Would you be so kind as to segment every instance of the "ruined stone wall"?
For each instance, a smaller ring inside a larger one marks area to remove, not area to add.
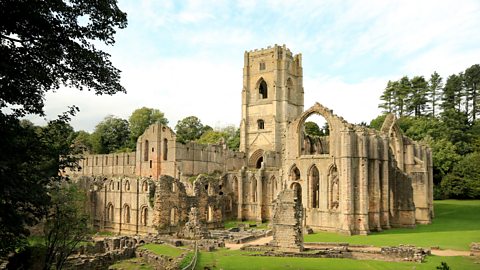
[[[92,177],[82,176],[74,180],[81,182],[88,192],[89,206],[87,210],[91,213],[94,227],[98,229],[123,234],[145,234],[154,232],[152,225],[153,209],[150,200],[150,194],[149,179],[145,178],[119,177]]]
[[[196,207],[199,212],[199,220],[207,225],[208,228],[217,228],[223,226],[223,200],[226,195],[219,195],[219,179],[202,175],[197,178],[194,183],[194,196],[188,196],[182,182],[170,176],[162,175],[156,184],[155,189],[154,216],[153,223],[159,233],[165,233],[180,232],[183,226],[188,220],[188,213],[192,207]]]
[[[67,169],[66,174],[74,177],[83,176],[96,176],[100,175],[109,176],[117,176],[121,175],[134,176],[135,174],[135,152],[130,152],[128,153],[98,154],[94,155],[85,154],[81,160],[79,160],[79,164],[80,168],[76,169]]]
[[[300,198],[300,194],[291,189],[287,189],[280,192],[275,202],[272,222],[273,238],[272,245],[282,252],[298,252],[303,251],[303,232],[302,225],[303,209]]]

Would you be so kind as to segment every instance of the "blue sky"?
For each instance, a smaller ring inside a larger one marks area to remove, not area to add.
[[[480,62],[480,0],[436,1],[280,1],[218,1],[120,0],[118,6],[128,14],[128,27],[117,32],[115,46],[105,48],[112,56],[112,63],[122,70],[122,82],[129,93],[98,97],[91,93],[65,89],[46,95],[47,118],[53,118],[72,104],[79,106],[81,111],[71,123],[78,130],[93,131],[96,124],[109,114],[127,119],[132,111],[143,106],[161,109],[170,121],[170,126],[174,127],[177,121],[189,115],[196,115],[206,124],[217,127],[233,124],[238,126],[240,120],[243,56],[244,51],[284,44],[294,53],[303,53],[305,110],[318,101],[353,123],[368,122],[381,112],[377,107],[380,95],[388,80],[395,80],[404,75],[422,75],[428,78],[435,70],[445,77]],[[41,124],[42,120],[34,118],[35,122]]]

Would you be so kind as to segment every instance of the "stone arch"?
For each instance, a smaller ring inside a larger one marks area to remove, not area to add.
[[[256,84],[256,89],[258,89],[259,100],[260,99],[267,99],[268,97],[268,86],[266,82],[263,78],[264,77],[260,77]]]
[[[264,150],[262,149],[257,149],[250,157],[248,163],[248,167],[253,167],[258,168],[259,163],[263,162],[263,158]]]
[[[125,191],[130,191],[130,187],[131,189],[130,185],[130,181],[128,180],[126,180],[124,186]]]
[[[131,219],[130,212],[130,206],[128,204],[124,204],[123,209],[123,222],[126,223],[130,223]]]
[[[313,208],[319,208],[320,204],[320,174],[318,169],[315,164],[313,165],[312,165],[308,171],[308,176],[311,194],[310,203],[310,207]]]
[[[397,166],[402,170],[404,170],[404,144],[402,132],[399,126],[395,114],[388,114],[386,117],[381,129],[381,131],[389,136],[389,145],[397,162]]]
[[[147,192],[149,188],[148,186],[148,182],[146,180],[142,182],[142,191]]]
[[[301,200],[299,201],[302,202],[302,188],[300,183],[298,182],[294,182],[290,185],[290,189],[292,189],[296,192],[295,193],[297,200]]]
[[[289,171],[289,177],[291,181],[300,181],[301,179],[301,175],[300,171],[296,165],[297,164],[293,164]]]
[[[332,164],[329,168],[328,176],[329,198],[329,209],[335,210],[339,207],[340,199],[340,185],[338,171],[336,164]]]
[[[114,220],[114,207],[113,203],[109,202],[107,205],[106,212],[106,220],[109,222],[113,222]]]
[[[140,219],[140,224],[143,226],[147,226],[148,222],[148,207],[144,205],[144,206],[141,207],[141,209],[140,214],[141,212]]]
[[[112,179],[109,184],[109,189],[113,191],[115,186],[114,182]]]
[[[334,126],[333,119],[332,120],[333,115],[332,111],[322,105],[318,103],[316,103],[307,110],[303,112],[295,123],[294,130],[300,136],[297,136],[298,142],[298,154],[302,153],[302,148],[304,140],[303,129],[306,120],[312,115],[316,114],[324,118],[329,128],[329,134],[333,134],[334,130],[333,131]],[[331,135],[326,143],[332,146],[331,140],[332,136]],[[326,151],[327,154],[330,151]]]

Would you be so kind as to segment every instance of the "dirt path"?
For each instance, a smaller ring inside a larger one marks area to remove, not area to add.
[[[431,250],[431,252],[433,255],[442,256],[470,256],[471,251],[467,251],[451,250],[450,249],[444,250],[438,250],[434,249],[436,250]]]
[[[233,250],[237,250],[244,246],[245,245],[249,244],[250,245],[265,245],[265,244],[270,242],[273,238],[272,236],[266,236],[268,237],[264,237],[256,239],[255,240],[240,244],[235,244],[225,243],[225,246],[230,249]]]

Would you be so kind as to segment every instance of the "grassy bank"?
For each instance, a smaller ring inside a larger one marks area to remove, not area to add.
[[[381,232],[376,232],[366,236],[348,236],[340,235],[335,233],[321,232],[305,236],[305,242],[346,242],[354,244],[365,244],[379,246],[409,244],[424,247],[438,246],[443,249],[468,250],[471,242],[480,242],[480,200],[468,200],[464,201],[454,200],[446,200],[442,201],[435,201],[434,205],[435,213],[435,218],[431,224],[427,225],[419,225],[414,229],[392,229]]]

